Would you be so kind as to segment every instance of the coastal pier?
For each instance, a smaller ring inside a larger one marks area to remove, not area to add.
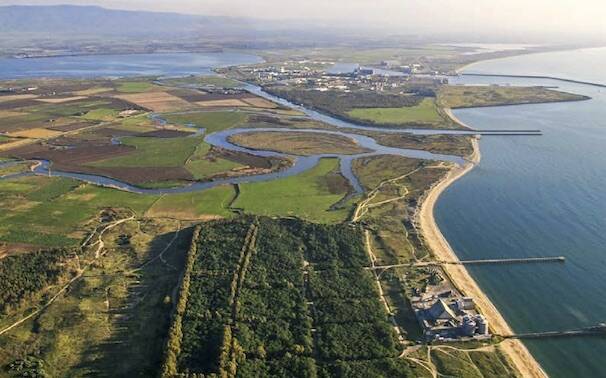
[[[495,264],[515,264],[538,263],[562,263],[566,261],[565,256],[551,256],[549,257],[538,257],[516,258],[494,259],[477,259],[471,260],[449,261],[434,261],[384,265],[376,265],[371,267],[367,267],[364,269],[373,270],[385,270],[400,267],[421,267],[443,265],[472,265]]]
[[[535,332],[523,333],[508,335],[502,335],[503,338],[528,339],[553,338],[560,337],[568,337],[591,336],[606,336],[606,323],[601,323],[594,326],[577,329],[560,331],[553,331]]]
[[[517,258],[495,259],[484,259],[466,260],[447,262],[439,262],[445,264],[468,265],[493,264],[509,264],[532,263],[542,263],[561,262],[565,262],[566,258],[563,256],[554,256],[550,257],[539,257]]]
[[[471,133],[484,136],[488,136],[492,135],[497,136],[539,136],[543,135],[542,130],[517,130],[513,129],[509,130],[505,129],[491,130],[483,130],[473,129],[469,132]]]

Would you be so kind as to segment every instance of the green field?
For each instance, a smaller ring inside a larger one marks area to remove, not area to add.
[[[174,167],[183,166],[187,160],[194,152],[199,144],[202,143],[202,138],[196,137],[162,138],[148,137],[126,137],[121,139],[123,144],[136,147],[136,151],[128,155],[109,159],[96,162],[90,165],[96,166],[109,167]]]
[[[210,145],[204,142],[202,142],[197,146],[195,151],[191,157],[186,162],[185,167],[193,176],[197,180],[202,180],[217,174],[229,171],[235,168],[241,167],[243,165],[229,160],[216,157],[209,159],[206,157],[210,150]]]
[[[201,112],[178,114],[164,114],[163,117],[170,123],[183,124],[181,125],[192,124],[197,127],[206,129],[206,133],[210,133],[235,127],[240,125],[245,122],[247,118],[246,114],[233,111],[211,111],[209,112]]]
[[[146,213],[146,216],[157,217],[162,217],[164,216],[173,218],[197,220],[218,217],[223,217],[228,218],[235,215],[227,208],[235,196],[235,192],[233,187],[229,185],[212,188],[199,192],[168,195],[164,195],[153,204]]]
[[[321,159],[318,165],[312,169],[301,174],[269,182],[250,183],[241,185],[241,193],[234,205],[235,208],[242,208],[248,213],[275,216],[296,216],[309,220],[329,223],[342,221],[347,217],[349,209],[334,211],[330,211],[329,208],[343,198],[349,189],[347,182],[338,174],[339,160],[332,159]]]
[[[443,121],[437,110],[435,103],[433,99],[425,98],[419,105],[407,107],[393,108],[356,108],[346,113],[353,118],[378,124],[397,125],[401,125],[411,123],[426,123],[435,124]]]
[[[81,183],[70,179],[41,177],[37,176],[0,181],[0,242],[23,243],[54,247],[76,245],[88,230],[87,223],[97,215],[100,210],[105,208],[128,209],[138,216],[165,217],[181,219],[200,219],[232,216],[226,207],[235,195],[232,186],[219,187],[200,192],[159,196],[155,195],[142,195]]]
[[[95,109],[90,111],[85,114],[82,118],[86,120],[97,121],[110,121],[116,118],[119,112],[117,110],[106,108]]]
[[[79,183],[75,180],[60,178],[34,177],[28,177],[17,179],[0,181],[0,207],[1,211],[0,220],[0,240],[5,242],[26,243],[49,246],[61,246],[72,245],[78,242],[86,230],[85,224],[102,208],[110,207],[131,209],[136,213],[140,213],[148,208],[156,198],[152,196],[142,196],[130,193]]]

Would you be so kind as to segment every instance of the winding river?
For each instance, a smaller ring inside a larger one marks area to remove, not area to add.
[[[464,159],[458,156],[435,154],[421,150],[405,149],[383,146],[370,137],[356,134],[356,130],[423,135],[448,134],[472,135],[479,133],[470,130],[394,129],[370,127],[348,122],[323,114],[269,94],[256,85],[243,84],[244,89],[252,93],[288,107],[301,111],[309,118],[343,129],[344,131],[309,129],[271,128],[242,128],[226,130],[206,135],[204,140],[211,145],[233,151],[242,152],[258,156],[288,158],[294,161],[293,165],[285,169],[270,173],[217,179],[212,181],[198,182],[183,187],[148,189],[139,187],[108,177],[97,175],[52,170],[52,162],[39,160],[33,171],[4,177],[4,179],[30,175],[41,175],[66,177],[101,186],[142,194],[173,194],[199,191],[222,185],[265,181],[278,179],[299,174],[314,167],[321,158],[339,158],[342,175],[349,181],[354,195],[364,191],[352,170],[352,161],[358,158],[384,154],[388,154],[420,159],[446,161],[456,164],[464,164]],[[99,76],[182,75],[195,73],[212,75],[212,69],[223,66],[256,63],[260,61],[258,57],[244,54],[228,53],[193,54],[171,54],[113,55],[90,57],[65,57],[13,60],[3,60],[0,78],[37,77],[35,76],[84,78]],[[323,133],[342,136],[352,139],[360,146],[372,152],[351,155],[337,154],[321,154],[310,156],[294,156],[272,151],[264,151],[249,149],[229,142],[229,137],[242,132],[291,131],[313,133]],[[161,123],[161,116],[154,114],[151,118]],[[204,129],[196,129],[197,136],[204,133]]]
[[[352,194],[361,194],[363,190],[352,169],[352,161],[358,158],[384,154],[420,159],[446,161],[456,164],[462,164],[466,161],[458,156],[435,154],[421,150],[406,149],[383,146],[370,137],[357,134],[356,131],[370,131],[386,133],[401,133],[417,135],[459,135],[494,134],[498,130],[446,130],[410,128],[383,128],[361,125],[336,118],[305,107],[268,93],[258,86],[243,82],[243,88],[251,93],[304,113],[307,118],[322,122],[343,130],[343,131],[308,129],[270,128],[265,129],[253,128],[242,128],[226,130],[207,135],[204,140],[211,145],[225,149],[259,156],[289,158],[295,161],[293,165],[285,169],[270,173],[217,179],[212,181],[198,182],[183,187],[148,189],[138,187],[116,179],[98,175],[58,171],[52,169],[52,162],[40,160],[32,172],[8,176],[4,178],[13,178],[30,174],[67,177],[93,184],[141,194],[167,194],[199,191],[222,185],[255,182],[273,180],[299,174],[314,167],[322,157],[340,158],[341,173],[349,182],[352,188]],[[177,54],[105,55],[93,57],[60,57],[16,60],[12,59],[1,60],[0,78],[39,77],[70,77],[74,78],[155,75],[181,76],[194,73],[213,75],[212,69],[225,66],[255,63],[261,62],[257,56],[234,53],[213,53],[205,54],[183,53]],[[239,133],[262,131],[290,131],[339,135],[352,139],[360,146],[373,152],[352,155],[336,154],[321,154],[310,156],[294,156],[271,151],[264,151],[249,149],[229,142],[229,137]],[[160,123],[164,122],[159,115],[153,113],[152,118]],[[197,136],[204,133],[204,129],[196,129]],[[528,130],[518,130],[522,134]]]
[[[256,182],[273,180],[299,174],[316,166],[320,158],[339,158],[341,173],[349,181],[355,195],[364,192],[352,170],[352,164],[353,160],[364,157],[387,154],[420,159],[447,161],[457,164],[463,164],[465,160],[457,156],[436,154],[421,150],[394,148],[381,145],[370,137],[338,131],[315,129],[267,128],[236,128],[213,133],[206,136],[205,141],[213,146],[236,152],[241,152],[264,157],[290,158],[294,160],[294,164],[288,168],[271,173],[224,178],[203,182],[197,182],[183,187],[150,189],[141,188],[116,179],[98,175],[77,173],[52,170],[52,163],[44,160],[39,160],[33,171],[4,177],[11,178],[29,175],[37,175],[66,177],[101,186],[142,194],[170,194],[194,192],[204,190],[222,185]],[[273,151],[251,149],[231,143],[228,138],[236,134],[252,132],[287,132],[289,131],[311,133],[319,133],[343,136],[352,139],[360,146],[371,151],[358,154],[318,154],[310,156],[294,156]]]

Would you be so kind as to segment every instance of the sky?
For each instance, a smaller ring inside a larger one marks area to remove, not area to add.
[[[19,4],[94,4],[110,8],[161,11],[172,11],[184,13],[260,18],[278,20],[298,20],[319,22],[341,26],[392,30],[402,32],[475,34],[494,34],[525,35],[546,34],[566,36],[581,35],[606,39],[606,0],[60,0],[0,0],[0,5]]]

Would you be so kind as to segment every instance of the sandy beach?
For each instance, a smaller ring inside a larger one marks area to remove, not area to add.
[[[463,167],[458,166],[454,168],[437,184],[428,192],[420,208],[417,221],[423,235],[429,247],[437,260],[457,261],[458,257],[440,231],[435,221],[434,214],[434,207],[440,195],[447,187],[473,169],[481,160],[478,139],[473,138],[474,152],[468,158],[469,162]],[[443,267],[455,286],[465,295],[472,297],[480,310],[487,318],[492,332],[501,335],[506,335],[514,333],[500,313],[480,288],[463,265],[449,265]],[[547,377],[547,375],[522,342],[515,339],[508,339],[499,345],[502,350],[510,359],[523,377]],[[451,112],[447,111],[454,121],[464,126],[469,127],[457,119]]]

